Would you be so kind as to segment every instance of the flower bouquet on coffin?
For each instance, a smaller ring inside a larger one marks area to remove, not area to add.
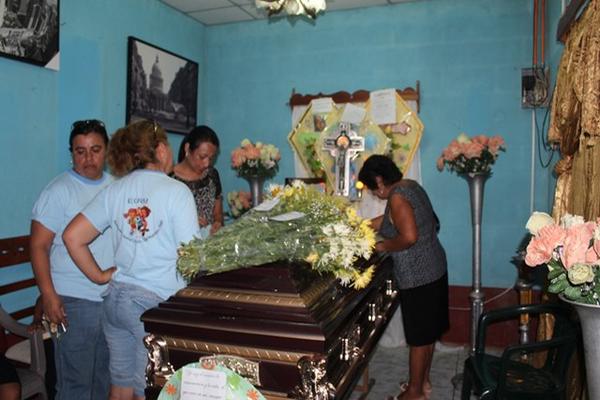
[[[546,213],[534,212],[528,221],[526,226],[532,237],[526,249],[525,262],[528,266],[535,267],[543,264],[548,268],[549,292],[557,294],[562,294],[568,299],[576,302],[590,304],[600,304],[600,279],[599,275],[600,261],[600,226],[599,221],[593,222],[585,221],[582,216],[564,215],[559,225]]]
[[[504,139],[500,136],[494,136],[490,137],[483,135],[478,135],[471,138],[464,133],[460,133],[456,139],[452,140],[448,146],[443,150],[441,155],[437,160],[437,167],[440,172],[446,167],[450,171],[458,174],[481,173],[491,173],[491,167],[495,162],[500,152],[505,150],[505,144]]]
[[[178,270],[188,281],[200,273],[206,275],[280,261],[298,262],[322,274],[333,274],[341,283],[358,289],[366,286],[370,282],[374,269],[373,265],[367,268],[358,267],[356,262],[360,257],[367,260],[371,257],[375,243],[375,234],[368,221],[359,217],[346,199],[327,195],[315,188],[295,180],[292,185],[283,187],[274,185],[267,195],[268,200],[259,207],[253,209],[205,240],[195,239],[179,248]]]

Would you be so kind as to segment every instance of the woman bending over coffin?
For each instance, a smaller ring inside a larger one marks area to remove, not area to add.
[[[148,121],[138,121],[118,130],[112,137],[108,149],[108,163],[115,176],[121,177],[100,193],[68,226],[63,235],[63,239],[75,263],[90,280],[97,283],[110,282],[103,303],[104,327],[110,354],[111,400],[144,399],[147,353],[143,343],[144,329],[140,317],[143,312],[163,301],[184,286],[184,281],[176,272],[177,249],[180,243],[190,241],[199,230],[197,214],[192,194],[187,186],[167,176],[172,169],[172,155],[165,131],[156,123]],[[116,272],[100,270],[87,245],[108,227],[114,244]]]
[[[359,174],[359,178],[377,197],[388,201],[383,215],[371,221],[373,225],[384,239],[376,244],[376,250],[380,252],[389,252],[393,260],[395,281],[398,287],[406,341],[409,346],[409,378],[407,383],[401,384],[401,392],[395,399],[424,399],[428,398],[432,388],[429,375],[435,343],[449,327],[447,266],[445,252],[437,236],[438,221],[426,192],[417,182],[402,178],[402,174],[390,158],[379,155],[373,155],[365,162]]]
[[[215,132],[207,126],[198,126],[191,130],[181,143],[178,156],[178,163],[174,168],[171,176],[187,185],[193,193],[196,203],[200,227],[210,227],[210,233],[213,234],[223,226],[223,213],[222,190],[219,174],[213,165],[219,149],[219,140]]]

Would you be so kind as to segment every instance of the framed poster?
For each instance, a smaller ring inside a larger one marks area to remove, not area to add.
[[[59,37],[59,0],[31,0],[27,1],[5,0],[0,0],[0,55],[26,62],[55,69],[58,69]]]
[[[134,37],[129,37],[128,48],[127,110],[126,115],[127,123],[142,119],[155,120],[166,130],[175,133],[186,134],[196,125],[197,119],[198,63],[150,44]]]

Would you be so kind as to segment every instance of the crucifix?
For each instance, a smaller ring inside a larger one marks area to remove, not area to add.
[[[347,122],[340,122],[338,129],[334,131],[332,135],[324,140],[323,149],[327,151],[335,160],[335,195],[349,196],[350,192],[350,188],[351,162],[357,157],[360,152],[364,151],[364,138],[360,136],[351,128],[351,124]]]

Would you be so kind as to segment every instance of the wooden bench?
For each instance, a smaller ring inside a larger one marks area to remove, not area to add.
[[[43,399],[53,398],[54,378],[48,381],[47,357],[45,353],[43,331],[28,332],[26,325],[16,322],[19,320],[33,315],[35,310],[35,300],[33,305],[13,312],[8,315],[2,312],[2,318],[4,326],[0,326],[0,350],[3,354],[10,348],[6,355],[10,359],[9,352],[15,350],[17,370],[21,384],[22,398],[28,398],[37,394]],[[23,268],[30,268],[29,236],[20,236],[0,240],[0,268],[19,266],[23,263]],[[36,286],[35,278],[27,278],[0,286],[0,296],[16,292]],[[7,335],[5,327],[14,333]],[[52,368],[52,376],[54,376],[54,369]],[[46,388],[46,384],[51,389]]]
[[[0,268],[11,267],[21,264],[30,263],[30,256],[29,245],[30,235],[0,239]],[[36,282],[34,278],[29,278],[2,285],[0,287],[0,296],[20,291],[21,290],[36,286]],[[31,306],[9,313],[16,321],[33,315],[35,306]],[[18,341],[18,338],[11,337],[7,337],[3,329],[0,329],[0,351],[4,352],[6,348]],[[23,268],[31,268],[28,265]]]

